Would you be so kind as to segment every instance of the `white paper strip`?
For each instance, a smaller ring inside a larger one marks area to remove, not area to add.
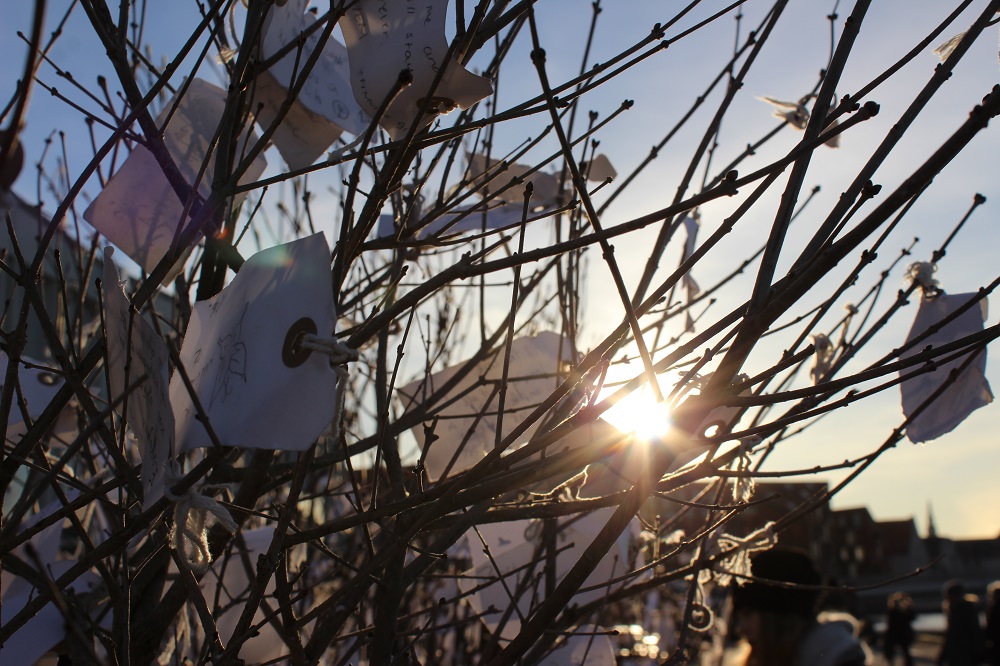
[[[174,419],[168,396],[169,377],[168,352],[166,345],[150,324],[138,314],[130,316],[130,307],[112,257],[113,248],[106,248],[103,269],[105,322],[111,401],[117,401],[122,397],[130,385],[141,382],[118,407],[135,434],[142,462],[141,479],[144,495],[143,505],[147,507],[163,496],[165,473],[173,453]]]
[[[177,231],[188,219],[182,219],[185,202],[180,201],[151,153],[141,145],[137,145],[106,186],[84,213],[85,219],[149,273],[170,248]],[[224,112],[227,91],[199,79],[194,79],[171,117],[163,138],[168,151],[187,182],[193,186]],[[240,180],[240,184],[258,180],[266,166],[266,160],[260,154]],[[210,194],[214,171],[214,154],[197,189],[204,198]],[[237,156],[256,141],[256,135],[244,133],[237,147]],[[162,126],[174,105],[171,101],[156,120]],[[246,194],[236,195],[236,201],[241,201]]]
[[[331,256],[324,236],[320,233],[260,252],[248,259],[230,285],[214,298],[195,304],[180,357],[214,430],[223,445],[300,451],[306,449],[328,426],[333,416],[336,392],[336,376],[326,355],[301,349],[294,342],[303,334],[333,335],[334,309],[329,269]],[[196,412],[188,393],[176,371],[169,390],[176,421],[176,440],[182,450],[212,445],[203,424],[195,418]]]
[[[296,99],[313,113],[322,116],[344,130],[354,134],[362,134],[372,121],[354,99],[350,81],[351,74],[347,48],[331,35],[324,46],[321,54]],[[269,12],[265,25],[262,47],[263,56],[268,59],[294,40],[317,21],[316,13],[308,10],[308,0],[289,0],[281,6],[275,4]],[[301,54],[296,47],[268,70],[283,88],[290,88],[305,63],[318,46],[323,27],[315,29],[306,40]]]
[[[438,438],[431,446],[425,460],[426,470],[432,480],[455,474],[474,465],[494,448],[498,403],[495,388],[502,377],[503,346],[480,363],[441,400],[440,404],[449,403],[441,410],[430,404],[431,415],[439,417],[435,431]],[[549,396],[558,385],[560,364],[571,360],[568,341],[555,333],[543,332],[535,336],[515,339],[512,343],[508,385],[503,420],[503,436],[507,435],[529,415],[532,409]],[[456,365],[400,388],[401,399],[407,409],[422,408],[426,397],[456,374],[462,366]],[[541,422],[537,421],[522,435],[521,441],[529,440]],[[414,432],[415,436],[422,442],[422,432]],[[485,415],[477,421],[476,417],[481,411]],[[478,386],[481,376],[485,383]]]
[[[444,30],[448,0],[427,0],[419,4],[411,2],[387,2],[383,0],[360,0],[339,20],[349,55],[354,96],[363,110],[373,117],[396,84],[401,71],[409,70],[414,81],[397,96],[379,122],[393,140],[401,139],[415,120],[441,66],[445,64],[448,46]],[[450,60],[439,85],[434,90],[431,103],[420,119],[421,128],[431,123],[437,114],[450,112],[455,106],[465,109],[492,93],[490,80],[471,74],[455,61]]]
[[[953,430],[972,412],[992,402],[993,395],[984,375],[986,364],[986,348],[978,352],[976,358],[939,397],[906,426],[906,436],[915,443],[933,440]],[[937,347],[982,331],[987,314],[987,302],[985,298],[939,330],[932,334],[902,355],[904,359],[920,352],[930,346]],[[940,365],[934,372],[926,373],[904,381],[901,385],[903,415],[909,416],[947,380],[952,369],[959,367],[966,358],[962,358]],[[976,293],[954,294],[942,293],[931,299],[923,297],[907,339],[912,340],[975,297]]]

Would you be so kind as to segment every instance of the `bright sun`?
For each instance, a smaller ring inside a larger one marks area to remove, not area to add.
[[[641,439],[647,440],[664,435],[671,423],[669,408],[665,402],[657,402],[652,389],[647,384],[640,389],[631,393],[604,413],[603,418],[621,431],[633,433]],[[613,394],[618,387],[612,385],[604,388],[599,397],[603,399]],[[661,390],[668,391],[670,387],[661,382]]]

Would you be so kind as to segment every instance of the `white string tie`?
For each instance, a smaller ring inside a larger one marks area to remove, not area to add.
[[[235,533],[238,526],[227,509],[216,500],[202,493],[217,490],[225,490],[231,497],[232,489],[228,484],[206,484],[198,490],[191,488],[181,495],[176,495],[170,490],[182,477],[175,465],[167,468],[165,483],[165,496],[174,503],[173,525],[170,534],[171,545],[181,556],[180,560],[196,575],[203,574],[212,562],[207,536],[209,515],[214,516],[215,522],[231,533]]]
[[[827,335],[821,333],[812,336],[812,340],[815,348],[813,365],[810,371],[810,375],[814,385],[818,384],[824,377],[830,369],[834,356],[834,345],[829,339]]]
[[[930,297],[934,295],[939,291],[938,286],[939,282],[933,277],[937,269],[936,264],[929,262],[916,262],[909,265],[906,276],[910,281],[919,285],[922,289],[925,296]]]
[[[359,358],[359,352],[333,337],[327,338],[312,334],[304,334],[299,343],[299,347],[328,355],[331,367],[337,375],[337,389],[333,420],[329,435],[333,441],[339,440],[341,424],[345,407],[346,389],[350,378],[346,364],[355,361]]]
[[[761,437],[755,435],[739,439],[737,471],[741,473],[736,479],[733,488],[733,497],[736,502],[744,503],[750,500],[756,488],[755,480],[748,475],[751,463],[750,454],[755,447],[762,441]]]

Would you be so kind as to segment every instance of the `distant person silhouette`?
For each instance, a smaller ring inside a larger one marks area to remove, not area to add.
[[[889,596],[887,602],[887,624],[884,639],[884,653],[887,661],[892,665],[898,648],[902,653],[905,666],[913,666],[914,662],[911,652],[911,648],[915,635],[912,624],[916,616],[912,599],[908,594],[897,592]]]
[[[946,622],[944,639],[937,663],[942,666],[970,666],[981,664],[985,646],[985,639],[979,620],[976,604],[977,598],[973,595],[967,595],[963,584],[958,581],[950,581],[945,586],[943,592],[944,599],[943,606]]]
[[[996,581],[987,586],[987,599],[986,638],[988,662],[991,666],[1000,666],[1000,581]]]
[[[789,549],[773,549],[756,554],[751,560],[751,578],[733,589],[733,603],[736,631],[749,643],[750,651],[745,666],[863,666],[867,660],[867,653],[855,635],[857,621],[847,614],[840,614],[836,619],[817,617],[817,606],[822,578],[805,552]]]

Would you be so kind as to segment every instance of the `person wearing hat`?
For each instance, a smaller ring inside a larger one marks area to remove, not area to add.
[[[750,650],[746,666],[865,666],[869,656],[855,635],[855,625],[846,614],[830,620],[817,618],[817,607],[822,579],[808,555],[798,550],[777,548],[757,553],[751,560],[751,577],[733,589],[733,608],[736,631],[749,643]]]

